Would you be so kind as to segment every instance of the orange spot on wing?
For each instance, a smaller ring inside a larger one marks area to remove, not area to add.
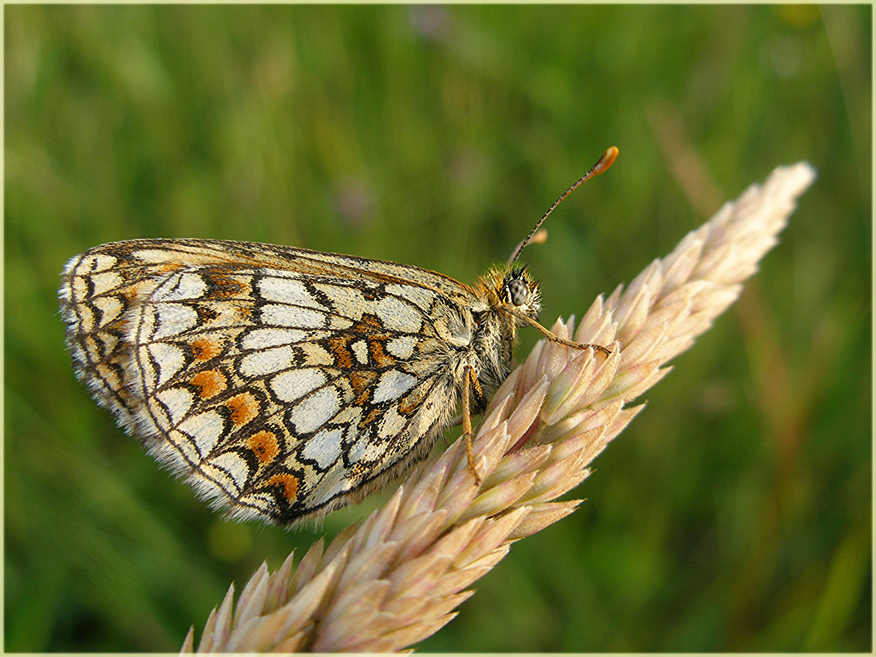
[[[191,341],[190,345],[193,355],[196,360],[205,361],[209,360],[220,354],[222,350],[222,345],[218,342],[204,337]]]
[[[380,418],[384,411],[381,409],[376,408],[372,408],[366,416],[359,421],[358,426],[359,430],[364,430],[366,427]]]
[[[279,453],[279,445],[275,434],[271,432],[262,430],[251,436],[247,442],[248,446],[257,457],[262,464],[270,463]]]
[[[211,286],[210,296],[214,298],[230,297],[244,293],[244,286],[240,281],[236,280],[223,271],[215,271],[210,274],[209,278]]]
[[[337,337],[329,339],[327,343],[330,352],[339,368],[344,369],[350,369],[353,365],[353,355],[349,347],[351,337],[342,335]]]
[[[281,494],[288,502],[292,502],[297,498],[300,480],[293,475],[286,473],[273,475],[267,482],[268,486],[275,486],[281,488]]]
[[[240,320],[244,322],[247,322],[251,320],[253,307],[250,303],[235,303],[234,307],[237,315]]]
[[[378,373],[373,371],[361,370],[359,371],[352,371],[349,375],[349,382],[355,394],[354,404],[360,406],[367,402],[370,397],[372,384],[378,378]]]
[[[246,424],[258,415],[259,405],[257,401],[253,395],[249,393],[241,393],[225,402],[226,407],[231,411],[231,420],[238,427]]]
[[[389,355],[385,351],[385,345],[386,339],[381,336],[379,339],[373,339],[368,341],[368,349],[371,357],[375,365],[382,368],[392,366],[396,363],[396,359]]]
[[[348,331],[335,337],[328,339],[325,343],[337,366],[343,370],[353,371],[362,366],[354,355],[350,344],[364,338],[370,360],[369,367],[384,368],[394,366],[397,360],[385,352],[385,344],[392,336],[382,325],[378,317],[366,314],[362,316],[361,320],[353,324]],[[370,384],[376,374],[366,371],[358,371],[350,376],[350,382],[358,397],[363,394],[364,387]],[[363,397],[358,403],[363,403],[368,397]]]
[[[409,417],[413,415],[422,403],[424,396],[423,392],[418,387],[402,399],[397,408],[399,414]]]
[[[180,263],[170,262],[157,265],[156,264],[154,268],[154,272],[162,274],[177,271],[186,267]]]
[[[380,320],[375,314],[363,314],[361,320],[353,326],[351,330],[368,334],[375,333],[384,328]]]
[[[380,320],[377,316],[367,314],[362,316],[361,320],[351,327],[350,332],[360,334],[365,338],[369,354],[373,365],[379,368],[392,367],[397,361],[395,358],[387,354],[385,350],[386,343],[392,336],[383,326]]]
[[[191,379],[191,383],[199,388],[199,396],[206,399],[216,395],[224,391],[227,387],[226,377],[221,372],[214,370],[205,370],[194,375]]]

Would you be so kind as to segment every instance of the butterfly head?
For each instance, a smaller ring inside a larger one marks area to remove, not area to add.
[[[510,269],[503,277],[500,295],[504,303],[512,309],[515,314],[521,314],[533,319],[537,319],[541,309],[540,284],[528,272],[525,267]]]

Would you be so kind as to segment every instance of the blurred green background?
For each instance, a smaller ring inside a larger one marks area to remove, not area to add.
[[[649,394],[647,408],[596,462],[596,472],[574,493],[588,499],[575,515],[514,547],[447,627],[419,647],[428,651],[870,651],[872,643],[871,284],[871,7],[761,6],[345,6],[5,6],[5,649],[11,651],[176,651],[192,623],[198,639],[208,614],[233,580],[240,586],[264,559],[275,569],[293,547],[302,552],[321,534],[333,536],[381,499],[331,515],[318,526],[295,531],[226,522],[158,467],[74,379],[56,306],[58,276],[68,258],[100,242],[141,237],[227,238],[294,245],[416,264],[468,282],[506,256],[553,200],[613,143],[622,153],[614,167],[566,200],[548,222],[549,242],[527,249],[524,259],[544,284],[544,323],[585,310],[596,294],[611,292],[776,165],[809,160],[820,173],[775,249],[740,299]],[[518,354],[525,354],[538,336],[526,330]]]

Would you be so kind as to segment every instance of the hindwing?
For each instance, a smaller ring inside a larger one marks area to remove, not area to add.
[[[188,475],[199,493],[240,517],[258,516],[281,524],[331,509],[362,496],[427,452],[433,438],[446,427],[456,406],[461,382],[457,350],[472,338],[472,289],[435,272],[387,262],[253,243],[188,240],[137,240],[99,246],[69,262],[60,294],[77,373],[129,431],[141,438],[155,457],[176,472]]]

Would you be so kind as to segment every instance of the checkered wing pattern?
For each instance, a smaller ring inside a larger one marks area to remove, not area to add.
[[[98,400],[114,412],[122,426],[141,439],[158,461],[188,478],[200,494],[240,518],[257,517],[280,524],[321,513],[358,499],[427,453],[435,437],[449,424],[460,394],[458,347],[471,341],[472,315],[459,311],[477,302],[474,290],[440,274],[392,263],[254,243],[189,240],[137,240],[101,245],[73,259],[67,266],[60,294],[76,371]]]

